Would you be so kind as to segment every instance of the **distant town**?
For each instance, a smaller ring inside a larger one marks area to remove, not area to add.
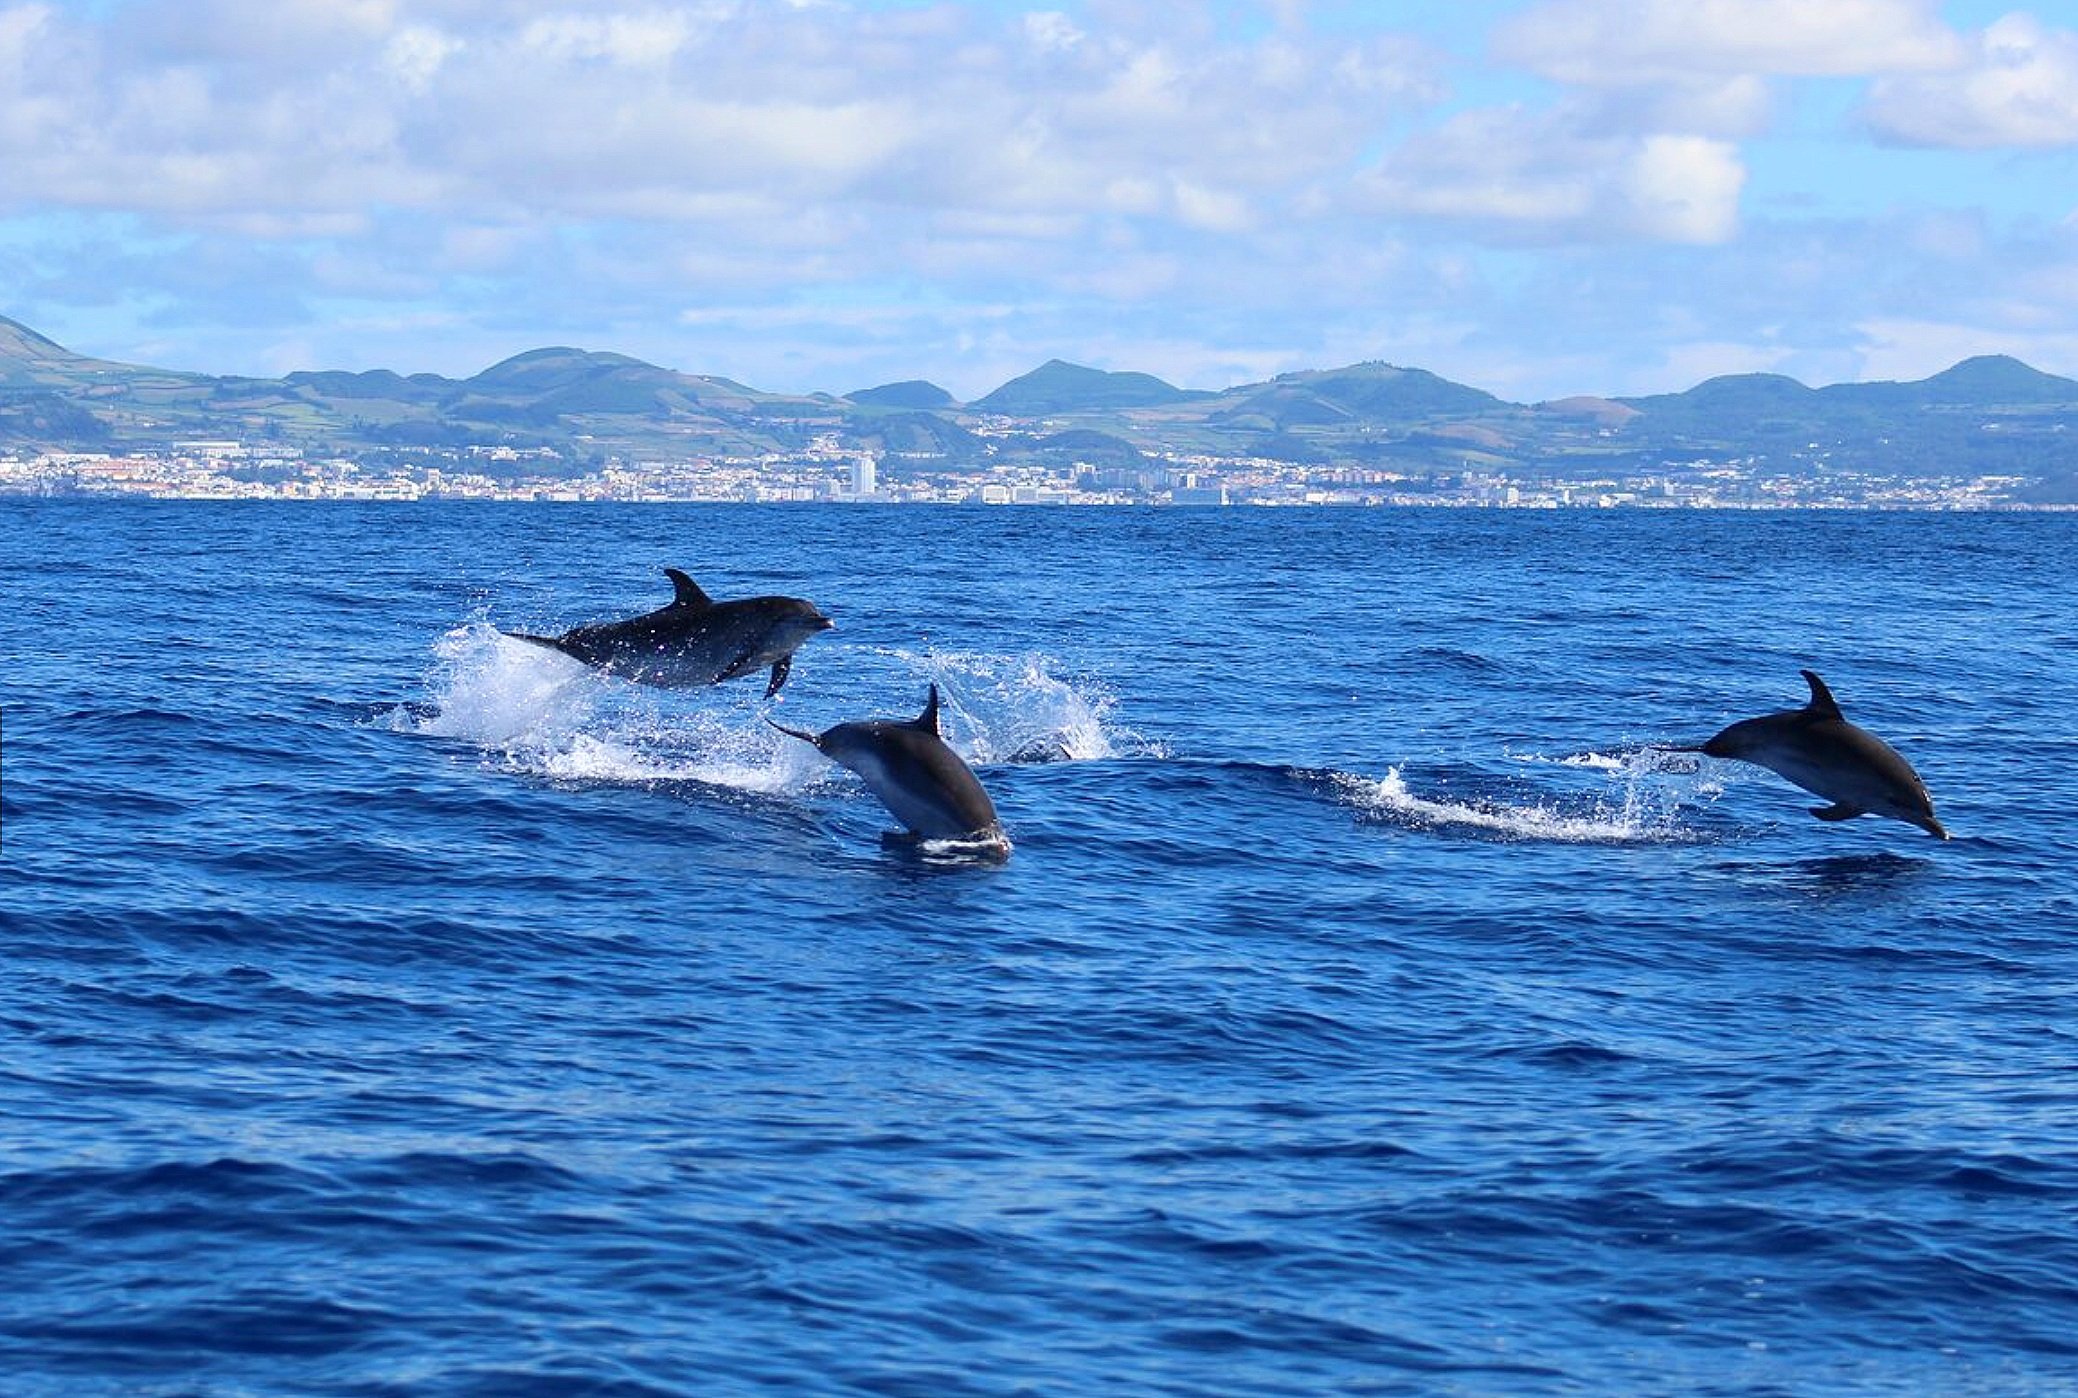
[[[277,379],[219,376],[91,359],[0,315],[0,496],[387,501],[439,500],[1124,506],[2011,510],[2078,507],[2078,383],[2001,356],[1975,356],[1924,380],[1807,387],[1779,374],[1721,375],[1676,394],[1516,403],[1413,367],[1371,361],[1212,390],[1183,389],[1148,374],[1048,361],[969,402],[921,379],[832,393],[775,393],[606,352],[554,346],[521,352],[466,379],[383,370],[294,372]]]
[[[612,460],[574,477],[556,452],[499,446],[412,450],[384,460],[307,457],[296,448],[231,441],[199,441],[128,453],[51,451],[0,456],[0,495],[191,500],[690,502],[1041,506],[1610,508],[1979,510],[2073,508],[2020,502],[2024,476],[1888,477],[1802,465],[1795,473],[1771,473],[1751,459],[1663,464],[1654,472],[1583,479],[1492,470],[1403,473],[1366,466],[1304,465],[1264,458],[1173,455],[1124,467],[1094,463],[1010,464],[952,469],[850,449],[832,438],[799,452],[635,462]]]

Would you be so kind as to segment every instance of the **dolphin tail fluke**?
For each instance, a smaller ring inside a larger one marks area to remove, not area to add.
[[[818,735],[782,725],[767,716],[765,720],[767,724],[783,734],[803,741],[820,749],[820,743]]]
[[[560,638],[500,630],[502,634],[513,639],[560,651],[566,650]]]

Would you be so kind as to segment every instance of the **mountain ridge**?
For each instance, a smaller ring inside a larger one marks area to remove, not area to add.
[[[965,404],[928,379],[903,380],[839,395],[770,393],[721,376],[686,373],[616,352],[551,345],[515,353],[462,380],[431,372],[404,374],[388,368],[358,371],[327,369],[289,371],[277,380],[136,365],[81,355],[17,320],[0,313],[0,375],[22,364],[141,373],[185,379],[324,386],[343,395],[351,388],[368,397],[378,388],[414,391],[475,387],[569,387],[579,381],[624,372],[755,398],[795,401],[817,398],[909,408],[965,407],[977,411],[1005,411],[1013,390],[1039,390],[1041,410],[1075,412],[1108,407],[1145,407],[1304,388],[1332,401],[1348,381],[1380,373],[1419,383],[1431,399],[1417,410],[1457,410],[1486,406],[1548,406],[1561,403],[1614,403],[1636,410],[1671,401],[1752,396],[1756,391],[1774,397],[1818,394],[1900,397],[1925,401],[2078,403],[2078,380],[2052,375],[2004,353],[1970,356],[1919,381],[1864,380],[1812,386],[1786,375],[1762,371],[1714,376],[1684,390],[1647,395],[1579,394],[1534,405],[1519,404],[1421,369],[1368,360],[1337,368],[1288,371],[1265,381],[1236,384],[1220,390],[1181,389],[1149,373],[1097,369],[1053,358]],[[1015,411],[1034,411],[1032,404],[1019,404]]]
[[[152,449],[190,440],[246,439],[334,455],[505,446],[578,466],[610,459],[661,461],[696,456],[753,457],[802,451],[819,442],[954,469],[1010,459],[1055,464],[1078,443],[1118,443],[1104,451],[1274,460],[1420,474],[1493,468],[1571,477],[1662,462],[1734,459],[1807,469],[1858,469],[1908,475],[1963,471],[2043,477],[2078,499],[2078,383],[2003,355],[1971,356],[1925,379],[1808,386],[1779,373],[1717,375],[1679,393],[1519,404],[1418,368],[1371,361],[1330,369],[1294,371],[1216,391],[1180,388],[1151,374],[1097,369],[1053,358],[966,404],[926,380],[905,380],[845,395],[770,393],[721,376],[687,373],[614,352],[550,345],[509,356],[465,379],[392,370],[298,370],[276,379],[212,375],[116,363],[77,354],[20,322],[0,315],[0,449]]]

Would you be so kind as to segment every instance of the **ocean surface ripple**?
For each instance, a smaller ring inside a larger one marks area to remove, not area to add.
[[[7,1394],[592,1394],[2017,1393],[2078,1392],[2078,800],[2078,519],[2066,516],[212,505],[13,501],[0,540],[0,1027],[0,1369]],[[772,705],[752,681],[691,694],[634,687],[505,637],[658,606],[668,564],[720,596],[802,594],[835,617]],[[1920,768],[1955,841],[1889,822],[1817,823],[1810,798],[1760,770],[1654,750],[1802,700],[1804,666]],[[882,847],[890,819],[857,779],[767,727],[914,714],[935,681],[948,739],[977,766],[1017,847],[1000,866]]]

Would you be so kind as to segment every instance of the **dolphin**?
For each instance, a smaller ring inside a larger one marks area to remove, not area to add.
[[[923,712],[911,720],[879,719],[838,724],[817,734],[789,728],[767,719],[776,730],[811,744],[826,756],[858,774],[886,807],[918,838],[978,843],[1005,857],[1011,848],[989,797],[968,765],[941,738],[939,728],[940,691],[933,683]]]
[[[625,620],[579,627],[553,637],[507,632],[516,639],[552,648],[612,675],[663,687],[690,688],[720,683],[771,666],[766,698],[776,695],[788,678],[795,649],[835,624],[804,599],[774,596],[715,602],[683,571],[664,568],[676,591],[671,605]]]
[[[1731,724],[1699,747],[1670,748],[1759,765],[1834,804],[1810,809],[1822,821],[1842,821],[1869,813],[1909,823],[1943,840],[1951,838],[1935,816],[1931,799],[1921,779],[1908,762],[1881,739],[1846,720],[1836,700],[1818,674],[1803,669],[1811,700],[1803,708],[1772,713]]]

